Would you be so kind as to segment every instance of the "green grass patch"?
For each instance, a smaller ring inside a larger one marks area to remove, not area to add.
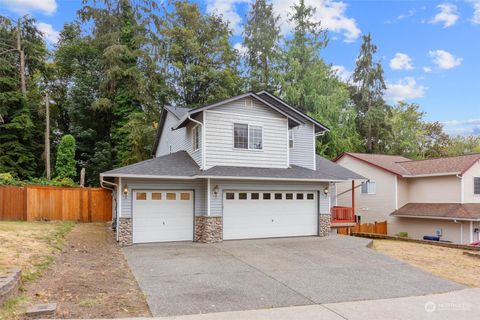
[[[23,314],[26,312],[25,304],[27,300],[26,296],[23,294],[21,294],[6,300],[2,306],[0,308],[0,319],[3,320],[17,319]]]

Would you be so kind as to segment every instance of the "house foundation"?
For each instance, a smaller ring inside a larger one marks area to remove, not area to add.
[[[212,243],[219,242],[223,241],[223,217],[219,216],[196,216],[195,219],[195,241],[199,242],[208,243]]]
[[[118,229],[119,237],[119,242],[121,246],[125,246],[132,245],[133,243],[133,239],[132,234],[133,236],[132,227],[132,219],[130,218],[120,218],[119,221]]]
[[[318,235],[321,237],[324,237],[329,235],[331,228],[331,215],[329,214],[320,214],[319,217],[319,231]]]

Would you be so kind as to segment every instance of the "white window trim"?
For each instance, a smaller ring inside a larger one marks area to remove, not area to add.
[[[251,123],[238,122],[234,122],[233,125],[232,136],[233,148],[234,150],[245,151],[253,151],[260,152],[264,150],[264,126],[259,124]],[[247,148],[236,148],[235,145],[235,127],[236,123],[238,125],[247,125]],[[260,127],[262,131],[262,140],[261,149],[255,149],[250,147],[250,126],[253,126]]]
[[[367,193],[363,193],[362,191],[362,187],[361,186],[361,191],[360,189],[362,195],[376,195],[376,181],[374,180],[369,180],[364,182],[362,182],[367,184]],[[370,192],[368,187],[368,183],[374,183],[375,187],[375,191],[374,192]]]
[[[480,175],[479,177],[475,176],[473,178],[473,196],[476,197],[480,197],[480,193],[475,193],[475,180],[476,178],[480,179]]]
[[[194,152],[200,149],[200,142],[199,138],[200,138],[199,124],[196,124],[196,125],[192,127],[192,148],[193,152]],[[195,134],[196,130],[198,130],[198,134],[196,138],[194,137],[196,136]],[[197,148],[195,145],[195,141],[197,141]]]

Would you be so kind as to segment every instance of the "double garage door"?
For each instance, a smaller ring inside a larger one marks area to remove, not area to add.
[[[317,198],[317,193],[313,191],[296,192],[282,191],[224,191],[223,196],[223,239],[238,239],[280,237],[317,235],[318,231]],[[193,191],[165,190],[138,190],[133,192],[133,243],[177,241],[193,241],[194,227],[194,200]]]

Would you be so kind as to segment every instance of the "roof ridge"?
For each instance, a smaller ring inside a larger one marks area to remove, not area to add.
[[[446,156],[442,157],[438,157],[422,159],[412,160],[414,159],[407,161],[399,161],[395,163],[397,163],[416,162],[434,160],[445,159],[453,158],[470,156],[474,156],[476,155],[480,157],[480,153],[470,153],[468,154],[460,155]]]

